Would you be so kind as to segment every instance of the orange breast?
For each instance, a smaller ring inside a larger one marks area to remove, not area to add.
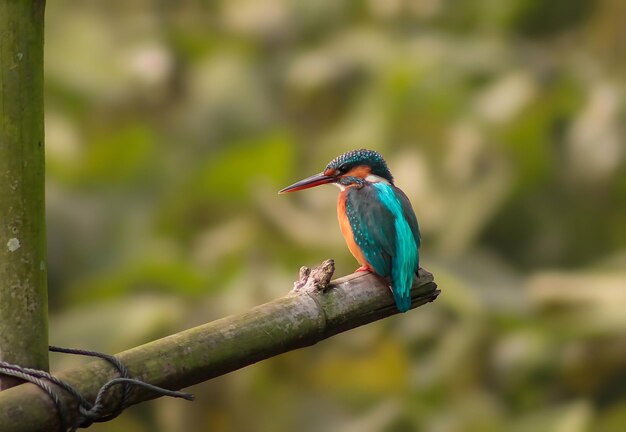
[[[346,197],[347,189],[339,194],[337,205],[337,211],[340,228],[349,249],[352,254],[361,265],[364,266],[370,267],[363,253],[356,243],[349,220],[346,214]]]

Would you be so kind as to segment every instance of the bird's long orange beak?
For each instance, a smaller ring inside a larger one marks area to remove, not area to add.
[[[317,186],[334,182],[336,178],[332,176],[328,176],[323,173],[319,173],[307,178],[306,178],[280,190],[279,194],[287,193],[301,190],[311,188]]]

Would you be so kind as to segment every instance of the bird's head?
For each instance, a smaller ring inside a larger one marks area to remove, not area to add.
[[[362,149],[360,150],[353,150],[345,153],[332,160],[326,167],[324,171],[295,183],[279,191],[279,193],[287,193],[310,188],[324,184],[335,184],[342,188],[355,184],[366,182],[376,182],[383,181],[393,185],[393,178],[384,159],[377,151]]]

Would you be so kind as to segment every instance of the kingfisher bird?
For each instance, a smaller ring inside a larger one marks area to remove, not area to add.
[[[337,212],[341,231],[351,253],[361,265],[356,271],[369,271],[391,280],[391,289],[398,311],[405,312],[410,308],[411,302],[410,292],[414,276],[419,270],[419,249],[421,242],[418,222],[410,202],[404,192],[395,186],[393,177],[383,157],[377,151],[362,149],[347,152],[332,160],[322,172],[297,182],[279,191],[281,194],[310,188],[324,184],[335,184],[340,190],[337,205]]]

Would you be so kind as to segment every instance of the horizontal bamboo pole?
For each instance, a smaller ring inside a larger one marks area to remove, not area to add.
[[[398,313],[389,289],[384,282],[374,275],[365,272],[357,273],[329,282],[335,267],[331,259],[311,271],[303,267],[292,292],[285,296],[259,306],[239,315],[234,315],[193,328],[120,353],[116,356],[128,367],[132,376],[149,383],[170,389],[179,389],[199,383],[282,353],[314,344],[336,334]],[[0,393],[0,432],[15,432],[53,431],[58,429],[58,416],[54,406],[45,393],[32,384],[23,384]],[[109,364],[99,359],[82,367],[60,373],[56,376],[76,387],[88,400],[93,400],[101,386],[116,375]],[[412,289],[412,309],[432,301],[440,294],[431,273],[421,269]],[[157,397],[144,390],[134,387],[129,397],[129,403],[134,404]],[[63,400],[73,413],[75,404],[67,395],[62,393]]]

